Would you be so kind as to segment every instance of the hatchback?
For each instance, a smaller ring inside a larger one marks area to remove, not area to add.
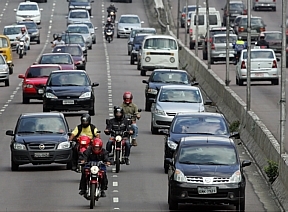
[[[88,48],[88,49],[92,49],[92,37],[89,29],[87,25],[85,24],[70,24],[67,28],[67,32],[70,33],[77,33],[82,35]]]
[[[120,36],[124,36],[128,37],[131,32],[131,30],[137,28],[141,28],[141,24],[145,22],[141,21],[138,15],[128,14],[125,15],[121,15],[119,19],[119,21],[115,21],[115,22],[117,25],[117,38],[120,38]]]
[[[69,11],[69,13],[67,17],[66,15],[67,23],[67,27],[70,24],[72,24],[76,22],[83,22],[90,21],[93,16],[90,16],[89,12],[86,10],[80,9],[77,9]]]

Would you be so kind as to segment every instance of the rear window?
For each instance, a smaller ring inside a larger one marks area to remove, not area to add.
[[[60,70],[60,68],[58,67],[31,67],[28,71],[27,76],[25,77],[30,78],[47,77],[49,76],[52,71]]]
[[[156,30],[154,29],[141,29],[137,30],[132,30],[131,33],[131,37],[134,38],[135,37],[137,33],[141,33],[146,34],[144,33],[151,34],[156,34]]]
[[[216,36],[218,37],[214,37],[214,41],[212,42],[217,43],[226,43],[226,36]],[[229,36],[229,43],[235,43],[237,40],[236,36]]]
[[[209,15],[209,24],[212,25],[218,25],[217,19],[217,15]],[[205,20],[206,22],[205,15],[199,15],[198,17],[199,25],[205,25]],[[196,25],[196,17],[194,17],[194,25]]]
[[[251,59],[265,58],[272,59],[274,58],[274,56],[272,52],[273,51],[251,51]],[[247,51],[245,52],[243,52],[243,59],[247,59]]]
[[[231,3],[230,6],[230,10],[241,10],[245,9],[245,6],[243,4],[237,3]]]
[[[210,31],[212,36],[214,35],[221,34],[226,34],[226,29],[224,30],[220,30]],[[229,30],[229,34],[234,34],[234,31],[233,30]]]
[[[260,18],[251,18],[251,25],[262,26],[264,25],[264,23],[262,19]],[[247,18],[242,18],[240,24],[243,25],[247,25]]]

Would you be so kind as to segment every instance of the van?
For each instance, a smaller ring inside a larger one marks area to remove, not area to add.
[[[141,76],[146,76],[146,72],[161,68],[166,69],[179,69],[179,63],[178,50],[181,50],[178,45],[177,40],[173,37],[169,35],[148,35],[144,40],[141,47],[140,48],[140,66]]]
[[[206,33],[206,25],[207,27],[206,20],[206,8],[199,8],[198,17],[198,44],[202,44],[204,37]],[[221,27],[222,25],[221,19],[220,12],[215,9],[214,7],[210,7],[209,10],[209,28],[216,27]],[[194,49],[196,40],[196,10],[191,16],[190,26],[189,30],[190,38],[190,49]]]

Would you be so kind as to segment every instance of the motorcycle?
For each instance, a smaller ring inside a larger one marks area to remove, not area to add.
[[[24,54],[25,54],[24,51],[25,51],[25,47],[24,44],[25,46],[25,41],[21,39],[17,45],[17,54],[19,55],[19,59],[22,59]]]
[[[114,23],[115,23],[116,15],[116,11],[117,13],[118,8],[115,8],[115,11],[112,11],[108,12],[108,17],[112,18],[111,19],[111,22]]]
[[[106,36],[105,35],[106,39],[108,42],[109,44],[113,39],[114,29],[112,27],[108,27],[108,30],[107,28],[105,32]]]
[[[136,113],[132,115],[130,114],[125,115],[125,117],[126,117],[128,121],[130,121],[131,124],[132,122],[132,118],[138,119],[137,118],[137,114]],[[129,141],[131,147],[132,145],[132,138],[133,137],[129,136]],[[142,109],[138,109],[139,114],[141,111],[142,113]]]

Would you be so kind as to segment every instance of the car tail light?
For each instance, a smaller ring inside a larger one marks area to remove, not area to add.
[[[242,12],[243,15],[247,15],[247,9],[243,10],[243,14]]]
[[[260,30],[260,32],[263,32],[267,30],[263,27],[261,27]]]
[[[273,60],[272,68],[277,68],[277,64],[276,60]]]
[[[212,42],[211,46],[211,50],[212,48],[214,51],[215,47],[215,46]]]
[[[244,31],[244,27],[239,27],[238,30],[238,32],[243,32]]]
[[[276,0],[273,0],[273,2],[276,2]]]
[[[242,61],[241,65],[241,69],[246,69],[246,65],[245,61]]]
[[[258,0],[254,0],[257,2],[258,2]]]
[[[212,38],[209,39],[210,43],[212,43]]]
[[[189,30],[189,34],[192,35],[193,35],[193,29],[190,28]]]

